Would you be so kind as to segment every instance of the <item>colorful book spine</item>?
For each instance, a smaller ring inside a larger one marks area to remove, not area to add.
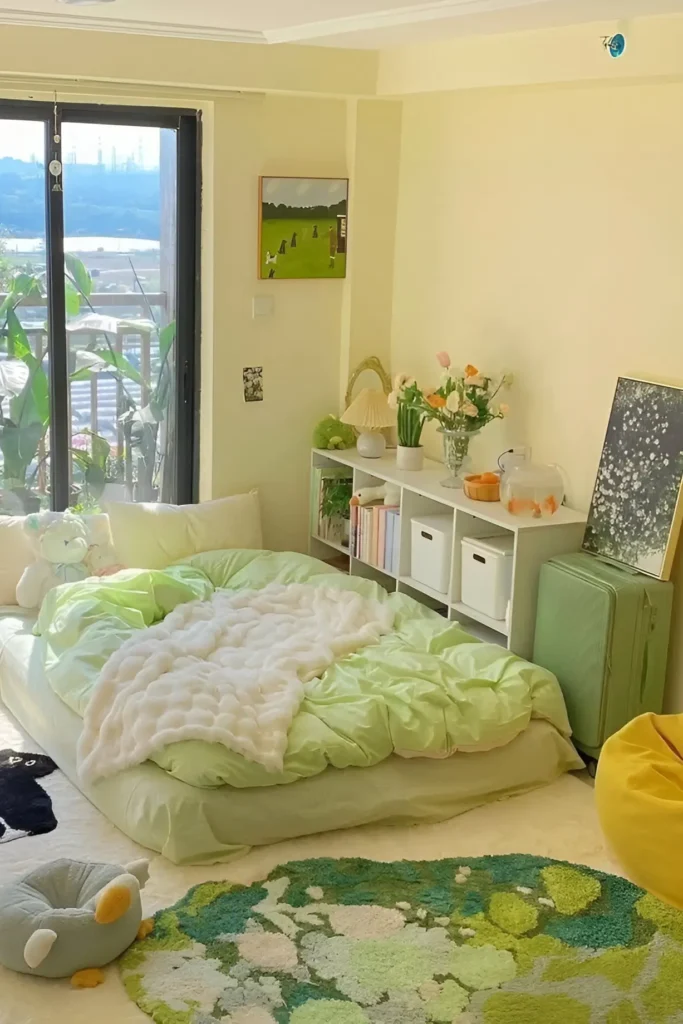
[[[371,551],[372,537],[372,507],[364,507],[362,517],[362,530],[363,534],[362,549],[362,553],[361,557],[363,561],[369,564]]]
[[[384,570],[386,565],[385,556],[386,533],[387,515],[387,506],[380,506],[378,516],[379,516],[378,531],[377,560],[377,567]]]
[[[378,566],[379,558],[379,528],[380,506],[375,505],[372,509],[372,533],[371,546],[370,561],[373,566]]]
[[[352,504],[350,508],[349,545],[349,553],[355,556],[356,546],[358,514],[359,505]]]
[[[391,572],[393,544],[393,534],[395,518],[389,511],[385,515],[386,523],[385,537],[383,559],[383,567],[387,572]]]
[[[400,514],[398,511],[393,514],[394,522],[394,531],[392,541],[392,572],[398,576],[400,560],[400,541],[401,537],[400,522]]]

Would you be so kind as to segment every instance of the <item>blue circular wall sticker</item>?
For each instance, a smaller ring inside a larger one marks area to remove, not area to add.
[[[604,37],[604,43],[605,47],[609,52],[611,57],[616,59],[620,57],[624,54],[626,47],[626,39],[623,33],[618,33],[610,37]]]

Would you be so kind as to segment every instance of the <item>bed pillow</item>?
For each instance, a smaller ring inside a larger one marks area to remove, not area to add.
[[[23,525],[24,521],[24,516],[0,516],[0,606],[16,605],[16,591],[17,585],[26,567],[35,560],[35,554],[29,538],[24,531]]]
[[[248,493],[197,504],[176,506],[158,503],[109,503],[105,505],[109,517],[117,557],[127,568],[162,569],[183,558],[206,551],[236,548],[262,549],[262,537],[258,491]]]

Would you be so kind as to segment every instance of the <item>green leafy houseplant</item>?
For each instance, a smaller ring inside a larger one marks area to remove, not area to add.
[[[352,481],[348,479],[332,479],[324,483],[321,505],[321,515],[323,519],[331,520],[338,519],[350,519],[350,503],[353,491]]]
[[[68,316],[79,316],[84,306],[91,312],[80,318],[75,326],[93,336],[88,346],[69,350],[69,381],[90,379],[93,374],[106,372],[120,381],[120,399],[117,413],[124,437],[124,451],[112,457],[108,441],[91,431],[80,431],[89,435],[88,449],[72,449],[74,485],[72,491],[91,501],[98,498],[113,473],[140,500],[154,500],[158,495],[157,483],[163,467],[164,454],[172,442],[174,425],[167,417],[173,390],[173,361],[171,357],[176,335],[175,322],[160,329],[153,320],[128,320],[98,315],[91,303],[92,277],[82,262],[71,254],[66,254],[65,297]],[[48,345],[41,339],[33,349],[18,314],[18,307],[45,296],[45,274],[18,272],[6,283],[7,295],[0,307],[0,352],[6,355],[0,362],[0,511],[36,511],[47,496],[34,486],[50,454],[46,449],[50,417],[49,382],[44,366]],[[159,367],[154,382],[145,382],[136,367],[113,346],[121,328],[151,337],[158,335]],[[127,380],[139,385],[148,399],[142,406],[125,386]]]
[[[412,448],[419,448],[421,444],[421,435],[427,416],[424,407],[424,395],[414,379],[403,374],[395,376],[393,389],[388,398],[389,407],[397,409],[397,424],[398,444],[403,447]]]

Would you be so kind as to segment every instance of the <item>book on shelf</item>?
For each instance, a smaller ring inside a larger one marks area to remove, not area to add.
[[[387,510],[387,506],[381,506],[379,512],[378,535],[378,543],[377,547],[378,551],[377,563],[377,567],[384,570],[386,566],[385,552],[386,538]]]
[[[383,558],[384,562],[384,567],[388,572],[392,572],[392,561],[393,543],[394,525],[396,521],[396,517],[387,513],[386,518],[386,523]]]
[[[399,515],[399,508],[395,506],[385,506],[381,504],[363,506],[352,506],[352,540],[351,553],[361,561],[390,573],[396,573],[393,539],[393,533],[397,531],[396,525]]]
[[[378,553],[379,529],[380,511],[384,506],[374,505],[372,511],[372,531],[371,548],[370,561],[373,566],[378,566]]]
[[[392,538],[392,556],[391,554],[392,573],[397,576],[399,572],[400,556],[400,541],[401,537],[400,524],[400,514],[398,509],[393,516],[394,522],[394,528]]]
[[[311,477],[311,533],[323,540],[329,540],[339,544],[344,544],[343,523],[341,527],[338,521],[328,519],[322,515],[322,504],[326,487],[332,482],[348,481],[352,486],[353,472],[347,467],[314,467]]]
[[[350,530],[349,551],[352,556],[356,556],[356,546],[358,531],[359,505],[351,505],[350,510]]]
[[[361,557],[363,561],[369,564],[371,557],[373,512],[371,507],[367,506],[363,508],[361,525],[362,533],[362,552]]]

